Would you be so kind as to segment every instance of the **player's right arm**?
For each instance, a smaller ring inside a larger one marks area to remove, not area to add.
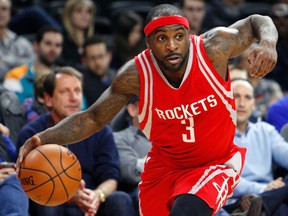
[[[90,108],[84,111],[76,113],[66,118],[53,127],[49,128],[44,131],[37,134],[26,141],[20,150],[17,162],[17,170],[25,157],[31,150],[40,145],[52,143],[53,144],[70,144],[78,142],[90,136],[101,129],[110,122],[115,115],[122,109],[133,95],[139,95],[139,77],[136,65],[134,60],[131,60],[121,67],[114,79],[111,85]]]

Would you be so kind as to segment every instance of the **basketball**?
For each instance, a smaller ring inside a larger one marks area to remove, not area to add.
[[[19,178],[23,189],[30,199],[39,204],[47,206],[54,206],[62,204],[70,199],[77,190],[82,176],[81,167],[77,158],[68,148],[55,144],[47,144],[38,147],[31,151],[26,157],[22,163],[19,170]]]

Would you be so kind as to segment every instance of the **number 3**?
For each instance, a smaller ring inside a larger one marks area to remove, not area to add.
[[[186,126],[186,130],[187,130],[189,134],[182,134],[182,138],[184,142],[190,143],[195,142],[195,138],[194,129],[194,120],[191,116],[191,118],[185,119],[181,121],[181,124],[188,125]]]

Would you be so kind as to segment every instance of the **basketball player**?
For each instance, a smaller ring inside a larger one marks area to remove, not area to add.
[[[230,81],[227,66],[229,59],[236,56],[249,47],[253,41],[258,40],[260,44],[250,54],[249,59],[251,66],[251,75],[261,78],[273,69],[277,59],[277,54],[275,48],[278,36],[275,26],[269,17],[254,15],[239,21],[227,28],[222,27],[213,29],[200,36],[188,34],[189,25],[181,10],[169,4],[163,4],[152,8],[147,17],[147,23],[144,30],[148,48],[123,66],[117,74],[111,85],[90,108],[69,117],[55,126],[26,141],[19,154],[18,167],[29,151],[39,145],[50,143],[68,144],[76,142],[86,138],[108,124],[115,115],[128,101],[134,95],[139,95],[139,117],[140,127],[152,144],[152,148],[148,155],[142,177],[142,181],[139,185],[140,213],[145,216],[174,216],[199,215],[203,216],[214,215],[231,195],[234,188],[238,182],[244,161],[245,149],[237,147],[233,144],[236,116],[234,100],[230,85]]]

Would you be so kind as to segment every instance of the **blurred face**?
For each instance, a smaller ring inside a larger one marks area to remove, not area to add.
[[[201,27],[203,19],[205,15],[205,4],[203,0],[185,0],[184,3],[183,7],[182,9],[189,22],[189,23],[191,30],[199,30]]]
[[[10,1],[6,0],[0,0],[0,28],[6,28],[8,24],[9,20],[10,22],[10,17],[11,13],[10,12],[11,6]]]
[[[47,66],[51,67],[60,56],[62,52],[63,37],[62,34],[54,32],[46,32],[43,37],[40,43],[35,43],[35,49],[40,61]]]
[[[248,74],[246,70],[242,69],[235,68],[231,70],[230,71],[230,78],[231,80],[239,78],[246,79],[248,79]]]
[[[73,11],[71,15],[72,22],[77,29],[86,30],[92,22],[92,11],[89,5],[77,5]]]
[[[247,123],[255,107],[255,101],[253,93],[253,88],[250,83],[241,80],[237,80],[237,81],[232,82],[232,87],[234,95],[236,101],[237,121],[237,127],[244,124],[248,124]]]
[[[277,10],[275,10],[273,15],[272,18],[278,31],[279,35],[280,38],[284,38],[286,39],[288,35],[288,6],[285,4],[283,4],[281,8],[280,6]]]
[[[185,68],[185,63],[187,62],[189,46],[189,42],[188,31],[181,25],[170,25],[162,27],[157,29],[148,37],[146,39],[147,46],[151,49],[156,60],[159,66],[163,72],[184,72]]]
[[[105,76],[109,67],[109,65],[111,61],[112,56],[111,52],[108,51],[106,45],[103,43],[97,43],[99,44],[95,44],[87,46],[85,50],[86,52],[85,56],[83,58],[83,64],[92,72],[98,76],[102,77]]]
[[[134,27],[130,33],[128,37],[128,41],[131,47],[135,47],[141,39],[142,37],[142,25],[140,24],[138,24],[135,26]]]
[[[55,122],[57,122],[74,113],[80,111],[82,102],[82,88],[81,81],[77,78],[73,76],[66,74],[61,74],[61,73],[56,75],[56,83],[54,91],[53,96],[49,96],[46,92],[45,95],[45,102],[47,106],[51,109],[51,115],[52,115]]]
[[[139,128],[138,112],[138,101],[135,102],[127,105],[127,110],[132,119],[132,122],[133,126]]]

